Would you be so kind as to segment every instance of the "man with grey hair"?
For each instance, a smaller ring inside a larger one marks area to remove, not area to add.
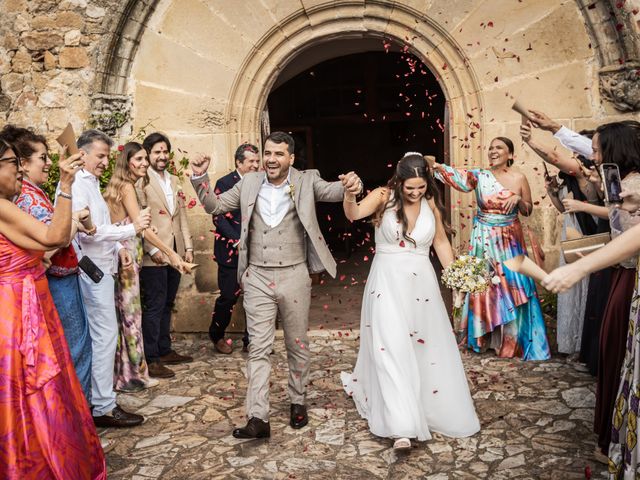
[[[150,216],[148,212],[142,212],[131,224],[119,226],[111,223],[108,207],[101,194],[99,181],[108,166],[110,150],[114,142],[105,134],[97,130],[87,130],[81,134],[77,142],[77,146],[83,154],[84,168],[77,175],[72,190],[72,206],[80,210],[86,208],[90,210],[92,220],[96,228],[96,233],[90,236],[79,232],[75,238],[79,259],[86,256],[102,271],[104,277],[92,279],[83,269],[80,275],[80,285],[89,325],[92,342],[92,409],[95,425],[99,427],[130,427],[141,424],[144,418],[139,415],[126,412],[117,405],[113,386],[114,366],[118,332],[118,328],[115,305],[114,276],[117,271],[119,259],[124,269],[132,266],[132,257],[117,241],[133,237],[150,226]]]

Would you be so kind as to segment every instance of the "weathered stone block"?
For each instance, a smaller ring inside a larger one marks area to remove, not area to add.
[[[14,24],[14,30],[17,32],[22,32],[30,30],[32,28],[29,24],[28,20],[22,15],[17,15]]]
[[[25,50],[18,50],[14,56],[11,63],[13,71],[19,73],[27,73],[31,69],[32,59],[30,54]]]
[[[52,16],[46,15],[40,15],[31,19],[31,29],[40,31],[43,30],[48,30],[54,28],[54,21]]]
[[[195,262],[200,266],[196,269],[195,278],[195,284],[198,292],[201,293],[214,292],[218,290],[217,277],[217,265],[213,260],[213,255],[211,251],[204,253],[195,252]]]
[[[64,47],[60,53],[59,58],[60,66],[63,68],[74,69],[87,67],[89,64],[89,58],[87,54],[86,49],[82,47]]]
[[[63,44],[63,39],[61,35],[48,32],[41,32],[31,31],[23,34],[22,39],[25,46],[30,50],[49,50]]]
[[[0,81],[0,85],[3,92],[7,94],[18,93],[22,91],[25,85],[24,75],[17,73],[10,73],[5,75],[4,75]]]
[[[75,29],[69,31],[65,33],[64,38],[64,42],[66,46],[78,46],[82,37],[82,34],[80,30]]]
[[[86,9],[86,14],[89,18],[94,19],[99,19],[103,17],[104,17],[106,12],[104,8],[99,7],[95,5],[89,5]]]
[[[14,34],[9,32],[5,32],[2,36],[2,45],[5,49],[9,50],[13,50],[17,49],[20,43],[18,37]]]
[[[67,28],[80,29],[83,27],[84,23],[83,17],[78,14],[74,12],[68,11],[64,11],[57,14],[54,21],[54,27],[65,29]]]
[[[4,0],[4,8],[6,12],[21,12],[26,11],[27,7],[27,0]]]
[[[51,70],[56,68],[57,64],[56,58],[52,53],[47,50],[47,51],[44,52],[43,61],[45,71],[46,70]]]
[[[176,308],[177,312],[172,315],[172,330],[180,332],[200,332],[207,331],[211,320],[211,311],[217,295],[210,293],[201,293],[197,295],[190,293],[179,291],[176,301]]]

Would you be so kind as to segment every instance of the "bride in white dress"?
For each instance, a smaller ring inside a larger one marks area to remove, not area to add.
[[[424,441],[431,438],[431,432],[438,432],[451,437],[466,437],[478,432],[480,428],[456,342],[429,254],[432,244],[442,265],[446,267],[454,260],[454,254],[443,223],[438,190],[426,162],[421,154],[410,152],[401,159],[388,185],[374,190],[357,204],[353,195],[345,194],[344,205],[345,214],[351,221],[374,215],[376,252],[366,284],[361,312],[360,347],[354,372],[340,374],[346,393],[352,397],[361,416],[368,420],[370,431],[376,436],[396,439],[394,449],[411,449],[410,439]]]

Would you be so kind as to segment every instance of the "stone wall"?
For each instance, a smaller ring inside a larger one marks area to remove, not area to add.
[[[257,0],[232,2],[220,0],[62,0],[5,0],[0,8],[3,18],[0,51],[0,120],[30,125],[52,137],[70,120],[78,131],[92,123],[121,139],[149,123],[169,134],[175,146],[184,152],[205,151],[213,155],[212,173],[217,177],[232,168],[232,151],[243,140],[257,141],[266,96],[280,74],[293,59],[315,45],[337,39],[386,39],[409,50],[426,62],[441,81],[449,103],[451,159],[453,165],[484,165],[486,141],[499,134],[518,140],[519,116],[509,109],[516,97],[577,129],[636,115],[640,108],[638,18],[639,0],[525,0],[505,6],[504,0],[360,0]],[[181,317],[207,320],[216,288],[215,265],[211,260],[212,235],[210,217],[195,207],[191,212],[199,268],[195,277],[185,278],[181,291]],[[528,222],[542,238],[550,267],[557,262],[558,215],[545,198]],[[529,175],[535,198],[544,196],[539,159],[517,141],[517,166]],[[467,196],[453,195],[453,207],[465,216],[472,213]],[[460,239],[465,237],[464,217],[454,214]],[[200,328],[196,322],[183,325],[184,329]]]

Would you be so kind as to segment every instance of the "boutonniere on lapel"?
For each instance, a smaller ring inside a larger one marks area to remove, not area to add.
[[[285,188],[292,201],[296,202],[295,201],[295,188],[294,184],[290,183],[285,187]]]
[[[184,206],[186,202],[186,197],[182,189],[182,188],[179,187],[177,191],[178,202],[180,206]]]

